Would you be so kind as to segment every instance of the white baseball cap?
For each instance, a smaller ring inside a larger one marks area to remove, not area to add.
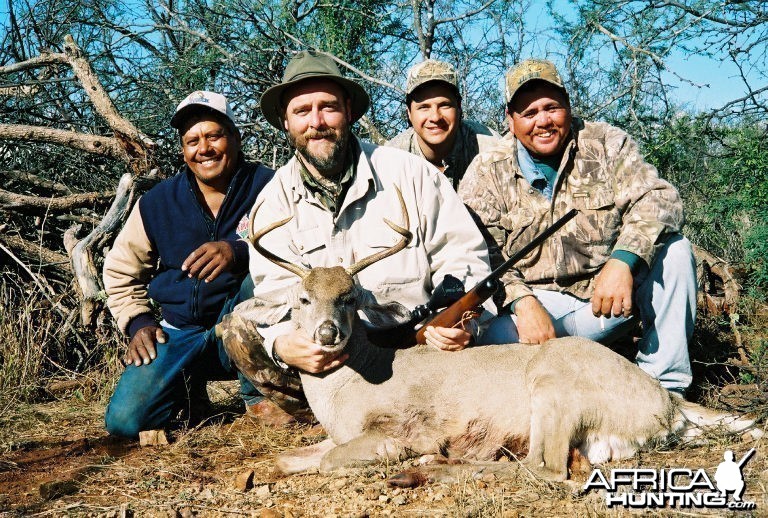
[[[217,112],[227,117],[236,128],[237,125],[234,118],[234,114],[225,96],[214,92],[206,91],[195,91],[189,95],[182,101],[178,105],[174,114],[170,122],[171,126],[178,129],[184,122],[190,113],[201,107]]]

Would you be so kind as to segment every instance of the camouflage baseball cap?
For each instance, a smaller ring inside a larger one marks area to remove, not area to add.
[[[505,77],[505,100],[508,105],[521,87],[528,82],[534,80],[543,80],[561,89],[567,96],[568,94],[563,81],[554,64],[550,61],[537,59],[528,59],[521,62],[510,68]]]
[[[410,95],[413,91],[425,83],[432,81],[438,81],[446,83],[458,92],[458,75],[455,68],[450,64],[446,62],[429,59],[415,65],[408,71],[406,85],[406,95]]]

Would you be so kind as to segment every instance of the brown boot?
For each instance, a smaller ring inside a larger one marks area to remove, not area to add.
[[[246,415],[255,421],[274,427],[287,427],[297,423],[297,418],[286,412],[273,402],[267,399],[264,399],[258,403],[246,406]]]

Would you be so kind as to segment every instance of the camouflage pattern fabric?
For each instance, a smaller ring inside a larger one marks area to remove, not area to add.
[[[493,151],[479,155],[471,164],[459,188],[459,195],[481,223],[481,227],[491,250],[492,267],[502,258],[509,257],[541,231],[572,208],[578,209],[580,213],[562,229],[525,257],[502,278],[505,288],[505,305],[533,292],[532,288],[566,292],[583,299],[590,299],[594,288],[594,278],[614,250],[626,250],[639,256],[650,265],[668,233],[680,232],[684,220],[682,204],[676,188],[658,176],[657,170],[643,159],[635,142],[623,131],[604,123],[590,123],[574,117],[570,141],[565,148],[551,202],[524,179],[517,163],[515,138],[512,133],[504,137]]]
[[[298,373],[293,370],[286,371],[277,366],[264,349],[261,338],[253,321],[234,312],[225,316],[217,329],[228,355],[240,371],[264,396],[272,401],[285,411],[301,420],[308,422],[312,421],[312,414],[304,394]]]
[[[525,60],[510,68],[505,77],[505,100],[507,104],[509,103],[520,88],[526,83],[533,80],[543,80],[563,90],[567,94],[564,83],[554,64],[546,60],[533,59]]]
[[[441,61],[428,59],[413,66],[408,72],[406,80],[406,95],[410,94],[421,85],[430,81],[439,81],[447,83],[458,91],[459,90],[458,81],[458,75],[454,67],[448,63]]]
[[[498,134],[480,123],[470,120],[463,120],[460,125],[459,132],[450,155],[443,160],[445,167],[444,173],[451,181],[452,185],[456,190],[471,161],[480,153],[493,149],[499,138]],[[421,157],[425,158],[418,142],[418,137],[413,128],[409,127],[389,141],[384,145],[404,150]]]

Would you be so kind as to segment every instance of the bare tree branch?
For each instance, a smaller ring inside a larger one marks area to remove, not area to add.
[[[69,147],[97,155],[108,156],[112,158],[127,162],[129,158],[123,147],[117,139],[113,138],[90,135],[76,132],[37,126],[0,124],[0,139],[13,139],[57,144]]]
[[[27,212],[33,212],[51,210],[68,210],[79,207],[87,207],[95,205],[102,205],[108,203],[115,196],[115,192],[99,192],[76,194],[60,197],[54,197],[48,198],[36,196],[21,195],[0,189],[0,210],[13,210]]]

